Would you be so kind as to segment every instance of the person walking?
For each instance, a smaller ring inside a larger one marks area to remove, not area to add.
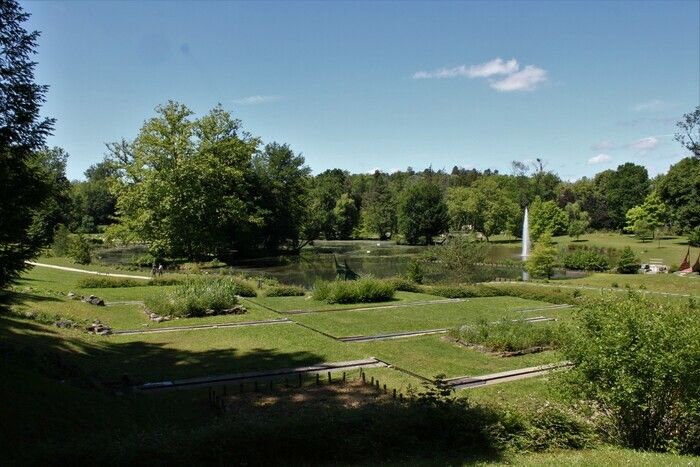
[[[158,275],[160,276],[164,275],[163,274],[164,269],[162,264],[159,264],[158,269]]]
[[[151,273],[152,277],[155,277],[157,273],[157,269],[155,261],[152,265]]]

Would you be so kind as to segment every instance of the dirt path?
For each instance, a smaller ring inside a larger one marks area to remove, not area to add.
[[[103,276],[124,278],[144,280],[151,280],[151,277],[147,276],[133,275],[114,273],[107,273],[62,266],[26,261],[24,262],[32,266],[48,268],[72,272],[97,275]]]

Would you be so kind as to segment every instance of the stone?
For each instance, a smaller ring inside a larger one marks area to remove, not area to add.
[[[70,291],[69,293],[68,291],[67,297],[71,299],[73,299],[77,296],[76,295],[74,292]]]
[[[84,298],[83,297],[83,301],[90,304],[98,306],[105,306],[104,300],[96,296],[92,295],[88,296],[90,297]]]

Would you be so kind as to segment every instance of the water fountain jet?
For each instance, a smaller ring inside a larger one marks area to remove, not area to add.
[[[521,256],[523,263],[528,259],[530,252],[531,242],[530,244],[529,224],[528,207],[525,208],[523,223],[522,234],[522,247]],[[522,281],[529,281],[529,273],[523,268],[522,277]]]

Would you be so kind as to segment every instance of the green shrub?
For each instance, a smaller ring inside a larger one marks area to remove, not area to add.
[[[423,267],[419,261],[413,258],[408,264],[406,274],[407,280],[416,284],[422,284],[424,277]]]
[[[581,249],[577,249],[564,255],[562,259],[562,263],[566,268],[575,270],[598,271],[605,271],[610,268],[610,264],[606,256],[594,250]]]
[[[447,298],[460,298],[483,297],[488,297],[501,295],[494,289],[485,285],[436,285],[426,289],[427,292],[431,294]]]
[[[691,246],[700,247],[700,226],[696,226],[695,228],[688,233],[688,244]]]
[[[226,276],[235,284],[236,290],[237,295],[244,297],[256,297],[257,295],[256,288],[257,284],[253,281],[242,276],[236,275],[231,276]]]
[[[265,290],[265,295],[269,297],[299,296],[305,296],[306,290],[302,287],[291,285],[278,285],[276,286],[271,286]]]
[[[70,242],[70,246],[68,251],[68,255],[77,263],[82,264],[89,264],[91,261],[91,253],[92,249],[90,244],[86,238],[81,234],[77,234]]]
[[[69,230],[66,226],[62,224],[58,224],[54,232],[53,241],[51,248],[51,250],[54,256],[66,256],[69,252],[71,243]]]
[[[365,277],[354,281],[343,281],[339,280],[330,282],[324,281],[317,282],[314,289],[313,298],[316,300],[342,304],[353,303],[367,303],[388,301],[394,299],[395,287],[388,281],[384,281],[372,278]]]
[[[420,293],[424,291],[424,287],[417,283],[405,278],[399,277],[392,277],[384,280],[390,284],[398,291],[412,292],[416,293]]]
[[[146,297],[145,304],[150,311],[163,316],[173,316],[186,317],[203,316],[207,310],[219,311],[225,309],[231,308],[238,303],[239,285],[233,277],[227,276],[211,277],[193,276],[171,290],[164,293]]]
[[[641,266],[639,259],[636,256],[630,246],[626,246],[623,250],[621,254],[617,265],[617,269],[619,273],[626,274],[634,274],[638,272]]]
[[[609,297],[587,302],[574,316],[575,321],[562,346],[563,356],[574,363],[574,368],[565,377],[573,399],[586,401],[591,410],[600,420],[600,428],[613,441],[634,449],[669,450],[700,454],[700,343],[700,322],[695,313],[689,312],[687,304],[673,301],[656,301],[631,291],[626,298]]]
[[[182,282],[180,279],[172,277],[155,277],[148,281],[144,280],[136,280],[132,279],[106,276],[95,276],[91,277],[83,277],[77,281],[77,288],[123,288],[145,286],[164,286],[175,285]]]
[[[489,350],[511,352],[540,347],[555,348],[559,346],[560,340],[559,326],[548,323],[531,323],[521,320],[514,321],[505,318],[495,324],[484,320],[473,326],[464,326],[457,330],[452,330],[452,335],[463,342],[482,346]]]

